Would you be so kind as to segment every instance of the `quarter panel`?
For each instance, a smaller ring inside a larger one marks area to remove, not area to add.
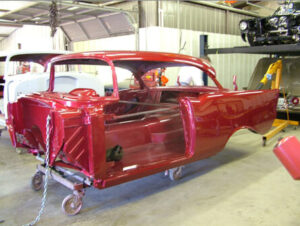
[[[198,98],[187,98],[191,104],[194,117],[194,120],[190,122],[195,124],[195,144],[194,148],[195,158],[204,158],[212,155],[223,149],[227,141],[234,132],[242,128],[247,128],[263,134],[270,129],[276,116],[276,109],[278,94],[278,90],[268,90],[258,91],[238,91],[220,92],[212,94],[207,94],[203,95]]]

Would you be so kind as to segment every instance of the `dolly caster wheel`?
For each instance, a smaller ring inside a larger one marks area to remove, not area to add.
[[[62,210],[66,215],[73,216],[79,213],[82,207],[83,202],[82,201],[82,195],[78,194],[71,194],[67,196],[66,196],[62,203]]]
[[[41,172],[37,172],[32,178],[31,183],[31,187],[34,191],[38,191],[42,189],[43,183],[43,173]]]
[[[179,180],[182,176],[182,169],[183,167],[181,166],[179,167],[173,168],[168,170],[168,174],[171,181]]]
[[[262,138],[262,146],[265,147],[266,145],[267,139],[264,135]]]

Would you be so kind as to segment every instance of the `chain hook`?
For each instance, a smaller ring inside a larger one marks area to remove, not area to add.
[[[39,212],[34,221],[31,222],[23,226],[32,226],[36,224],[40,219],[42,214],[43,214],[46,202],[48,188],[49,172],[50,168],[49,167],[49,160],[50,148],[50,144],[51,126],[50,128],[51,117],[50,112],[48,116],[47,115],[46,130],[46,144],[45,163],[45,178],[43,195],[41,205]]]

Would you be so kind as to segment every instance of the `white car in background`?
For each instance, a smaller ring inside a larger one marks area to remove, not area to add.
[[[40,91],[44,91],[48,90],[50,73],[48,69],[48,64],[50,59],[56,56],[68,53],[67,51],[24,51],[4,52],[0,52],[0,85],[4,88],[0,89],[0,95],[3,91],[3,95],[0,98],[0,108],[1,112],[0,117],[0,129],[1,131],[6,128],[7,111],[7,104],[10,103],[16,102],[19,97],[23,95]],[[74,89],[78,88],[89,87],[93,88],[99,95],[104,95],[104,86],[97,75],[97,72],[91,73],[81,73],[79,68],[73,70],[71,68],[68,72],[56,73],[55,87],[55,91],[64,92],[69,92]]]

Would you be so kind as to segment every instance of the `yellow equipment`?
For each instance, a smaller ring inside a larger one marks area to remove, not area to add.
[[[279,86],[281,78],[282,66],[282,62],[281,60],[277,60],[276,62],[271,64],[268,69],[262,80],[260,82],[257,87],[257,89],[261,89],[269,80],[272,80],[272,75],[276,73],[276,77],[275,81],[276,82],[272,81],[272,89],[279,89]]]
[[[257,87],[257,89],[260,89],[270,80],[272,80],[271,88],[272,89],[279,89],[279,87],[282,75],[282,62],[281,60],[277,60],[276,62],[271,64],[263,78]],[[293,121],[289,120],[289,115],[288,108],[286,108],[287,116],[287,120],[285,120],[275,119],[272,126],[276,128],[263,135],[262,140],[263,138],[263,146],[267,145],[266,144],[266,141],[270,139],[278,133],[283,130],[289,125],[298,126],[300,122],[296,121]],[[276,73],[275,82],[272,78],[272,76]],[[285,99],[285,94],[283,91],[284,97]]]

